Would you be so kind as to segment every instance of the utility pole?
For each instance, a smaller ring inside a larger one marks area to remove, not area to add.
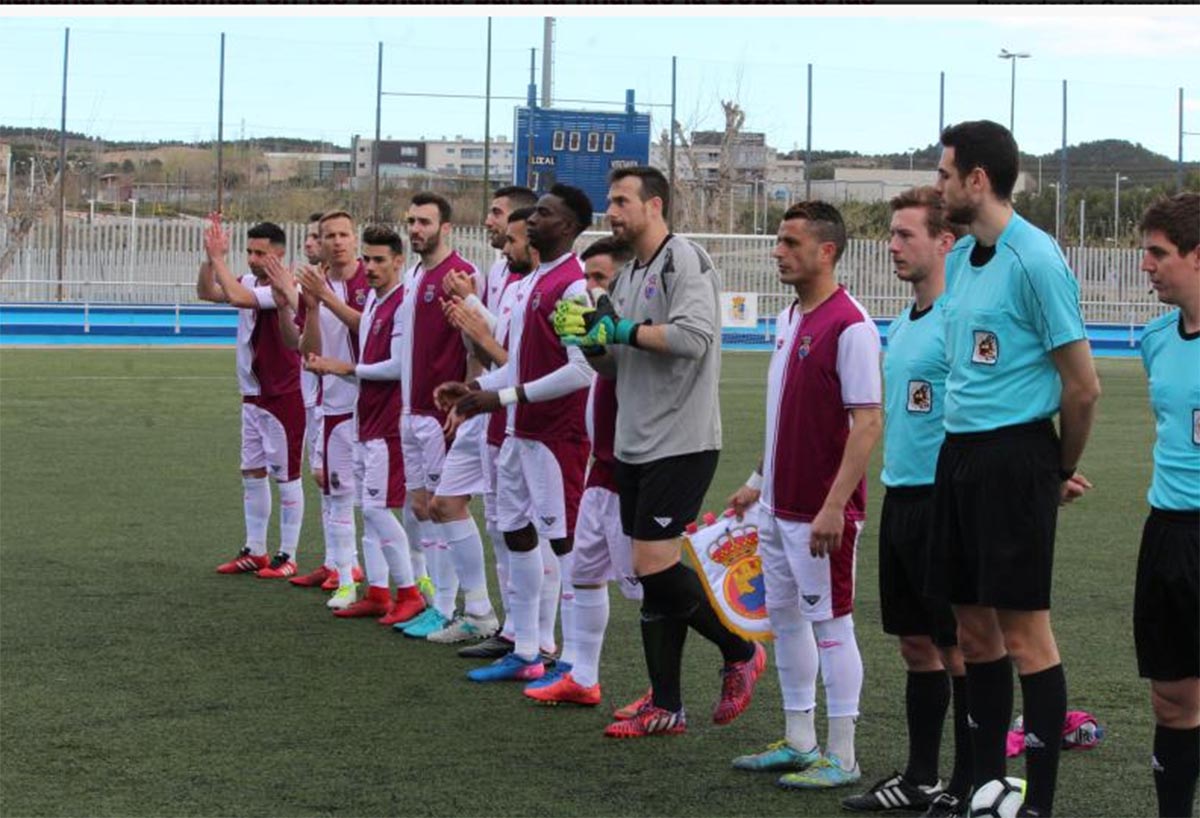
[[[812,117],[813,113],[812,94],[812,63],[807,63],[807,133],[805,167],[805,200],[811,200],[811,176],[812,168],[811,164],[812,136]]]
[[[372,220],[378,222],[380,217],[379,199],[380,175],[381,104],[382,93],[383,44],[381,40],[378,44],[377,63],[377,92],[375,126],[375,138],[372,151],[372,174],[373,178],[372,193]]]
[[[484,158],[483,171],[484,182],[482,195],[483,199],[482,211],[486,216],[490,203],[491,195],[490,172],[490,115],[492,60],[492,19],[490,15],[487,20],[487,40],[486,63],[485,98]]]
[[[671,104],[669,134],[669,155],[668,159],[669,173],[669,190],[672,201],[676,200],[676,136],[675,132],[676,112],[676,95],[677,57],[672,55],[671,90]],[[676,207],[671,207],[668,212],[668,227],[671,228],[673,224],[673,215],[676,211]]]
[[[552,107],[553,48],[554,42],[555,17],[544,17],[544,23],[542,77],[541,107],[546,108]]]
[[[225,58],[225,33],[221,32],[220,40],[219,97],[218,118],[216,199],[215,212],[220,215],[223,208],[223,112],[224,90]]]
[[[65,189],[67,173],[66,160],[66,126],[69,38],[70,29],[66,27],[64,37],[62,99],[59,145],[58,190],[59,195],[57,221],[57,300],[62,302],[64,295],[65,243]]]

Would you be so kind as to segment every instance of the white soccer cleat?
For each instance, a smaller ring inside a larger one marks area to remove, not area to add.
[[[357,586],[353,585],[339,587],[325,604],[331,610],[344,610],[357,601],[358,601]]]
[[[482,640],[494,635],[499,629],[499,623],[494,613],[479,617],[466,614],[462,614],[454,618],[451,622],[441,629],[429,634],[426,639],[432,642],[442,644],[449,644],[473,640]]]

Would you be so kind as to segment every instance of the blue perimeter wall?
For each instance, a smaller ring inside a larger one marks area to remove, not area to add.
[[[0,345],[13,347],[27,345],[127,345],[131,346],[212,345],[234,345],[237,319],[235,308],[220,306],[155,306],[60,304],[0,304]],[[1098,325],[1088,325],[1089,340],[1095,355],[1110,357],[1138,356],[1143,325]],[[770,350],[773,342],[773,323],[762,319],[757,330],[724,328],[722,348],[733,350]],[[886,345],[888,319],[876,321]]]

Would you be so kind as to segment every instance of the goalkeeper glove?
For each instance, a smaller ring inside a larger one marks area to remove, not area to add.
[[[552,320],[555,331],[564,345],[590,347],[612,344],[630,344],[634,342],[637,324],[631,320],[621,318],[615,313],[610,298],[602,291],[596,293],[596,303],[593,307],[585,296],[562,300],[557,304]]]

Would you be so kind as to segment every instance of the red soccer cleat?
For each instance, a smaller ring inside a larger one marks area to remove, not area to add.
[[[644,708],[652,704],[652,689],[648,689],[646,693],[634,701],[614,711],[613,718],[618,721],[628,720],[633,718]]]
[[[538,687],[527,686],[523,691],[524,695],[542,704],[555,705],[562,703],[567,703],[585,706],[594,706],[600,703],[601,697],[601,690],[599,682],[587,688],[579,684],[568,671],[551,684]]]
[[[300,587],[320,587],[324,583],[331,573],[335,573],[330,569],[323,565],[313,571],[307,574],[291,577],[288,583]]]
[[[426,608],[425,599],[414,585],[401,588],[397,588],[395,592],[395,599],[389,611],[382,617],[377,620],[381,625],[390,626],[406,622],[414,618]]]
[[[728,724],[736,718],[750,705],[756,681],[766,666],[767,658],[765,648],[757,641],[754,645],[754,655],[748,660],[728,664],[721,669],[722,681],[722,693],[713,714],[713,722],[719,725]]]
[[[235,558],[217,566],[216,571],[221,574],[255,573],[261,569],[268,567],[270,561],[266,554],[258,555],[252,555],[249,548],[243,548]]]
[[[631,718],[623,720],[616,720],[605,729],[604,736],[614,738],[637,738],[658,735],[677,735],[686,732],[686,715],[683,708],[674,712],[649,704]]]
[[[276,579],[292,577],[297,573],[297,566],[294,560],[283,552],[278,552],[267,567],[259,570],[256,575],[258,578],[267,579]]]
[[[345,618],[360,618],[371,617],[375,618],[385,615],[389,610],[391,603],[386,588],[369,587],[366,597],[341,610],[334,610],[334,616]]]
[[[321,585],[322,590],[333,591],[337,589],[339,584],[338,570],[332,569]],[[361,582],[364,577],[362,569],[356,565],[353,569],[352,578],[355,583]]]

